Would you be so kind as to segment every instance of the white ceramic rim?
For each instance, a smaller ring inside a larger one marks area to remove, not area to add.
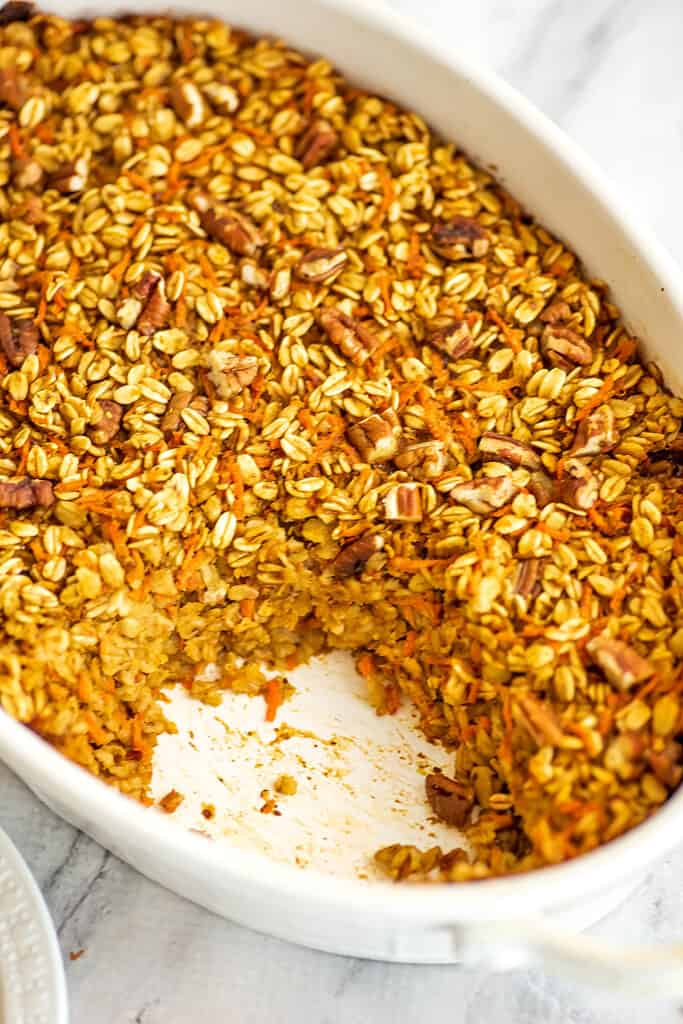
[[[565,899],[568,893],[587,897],[643,871],[677,844],[683,813],[683,790],[677,792],[652,818],[615,840],[572,861],[523,874],[449,886],[421,884],[398,886],[388,882],[368,883],[339,879],[281,864],[254,853],[213,845],[181,829],[160,813],[129,800],[60,755],[45,742],[2,712],[0,716],[0,754],[17,773],[35,776],[37,764],[41,765],[47,795],[58,779],[62,791],[78,793],[82,811],[93,821],[104,818],[152,851],[155,847],[168,856],[192,860],[196,871],[210,872],[220,886],[220,876],[281,896],[316,902],[322,915],[326,907],[407,923],[449,924],[477,920],[523,917],[542,912]],[[593,193],[632,247],[643,254],[683,321],[683,279],[678,265],[657,240],[613,199],[614,187],[594,164],[563,132],[510,85],[430,35],[416,22],[379,4],[371,6],[364,0],[317,0],[322,8],[329,7],[380,30],[388,38],[409,44],[415,51],[456,71],[558,155],[583,187]]]

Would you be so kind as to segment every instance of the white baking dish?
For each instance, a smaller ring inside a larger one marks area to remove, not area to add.
[[[564,971],[658,992],[683,991],[683,964],[674,951],[637,952],[637,971],[632,957],[608,952],[581,938],[565,938],[562,934],[589,924],[615,905],[656,861],[678,841],[683,823],[683,791],[674,796],[651,820],[616,841],[576,861],[522,876],[456,886],[399,886],[342,879],[274,862],[251,851],[209,842],[178,827],[174,821],[128,801],[60,757],[26,729],[0,713],[0,755],[53,809],[150,877],[210,909],[243,924],[295,942],[338,953],[398,961],[451,962],[483,958],[499,966],[539,960]],[[416,25],[381,6],[353,0],[202,0],[201,10],[256,32],[281,35],[303,50],[328,56],[347,76],[419,112],[446,137],[455,139],[478,161],[493,168],[514,195],[580,254],[591,270],[609,282],[632,330],[641,338],[646,359],[658,361],[671,388],[682,391],[683,282],[676,266],[644,229],[635,226],[628,210],[614,203],[611,186],[565,136],[513,90]],[[112,13],[110,5],[61,0],[42,5],[68,17]],[[161,9],[197,15],[192,6],[138,0],[134,11],[156,13]]]

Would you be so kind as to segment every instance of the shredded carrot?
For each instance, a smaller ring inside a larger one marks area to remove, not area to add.
[[[459,413],[454,418],[454,422],[456,426],[456,435],[458,439],[463,445],[467,454],[471,456],[477,452],[477,435],[475,429],[472,424],[470,415],[466,413]]]
[[[278,709],[282,703],[283,697],[281,677],[276,677],[268,681],[265,691],[266,709],[265,720],[272,723],[276,717]]]
[[[627,336],[622,336],[615,348],[613,353],[613,357],[624,363],[628,361],[633,355],[636,352],[637,346],[636,340]]]
[[[390,337],[372,351],[370,359],[373,363],[377,362],[385,355],[396,347],[398,343],[398,339],[394,337]]]
[[[244,619],[253,619],[255,610],[255,598],[245,598],[240,601],[240,613]]]
[[[371,676],[375,669],[373,656],[369,653],[365,653],[357,660],[357,668],[360,674],[366,679]]]
[[[86,711],[84,717],[90,737],[95,745],[103,745],[107,743],[108,739],[108,734],[91,711]]]
[[[232,510],[237,519],[241,519],[244,514],[244,484],[239,465],[231,452],[225,459],[225,468],[227,476],[231,480],[235,499]]]
[[[420,387],[418,393],[424,412],[424,416],[425,422],[433,437],[443,441],[447,439],[449,435],[449,431],[444,424],[444,418],[443,413],[432,399],[428,391],[425,387]]]
[[[210,287],[214,288],[218,287],[218,281],[213,267],[204,253],[200,253],[198,259],[204,278]]]
[[[68,270],[68,275],[71,280],[77,280],[79,274],[80,266],[80,262],[74,254],[71,259]]]
[[[385,314],[393,309],[389,287],[390,279],[388,274],[384,273],[378,276],[380,292],[384,305]]]
[[[133,568],[128,571],[126,578],[130,586],[136,589],[142,584],[145,576],[145,568],[143,559],[139,552],[134,548],[130,553],[135,564]]]
[[[221,341],[223,337],[226,324],[226,320],[222,317],[213,327],[209,335],[209,341],[212,346],[216,346]]]
[[[25,474],[28,457],[30,449],[30,441],[26,440],[20,449],[20,460],[17,466],[17,470],[16,471],[18,476],[22,476]]]
[[[419,382],[410,382],[399,388],[399,408],[403,408],[415,395],[421,386]]]
[[[427,559],[416,559],[396,556],[389,560],[389,567],[398,571],[417,571],[423,568],[430,568],[439,565],[446,564],[450,560],[441,558]]]
[[[395,198],[395,191],[392,179],[384,165],[378,165],[377,172],[382,188],[382,197],[373,221],[373,227],[379,227],[382,223]]]
[[[131,170],[126,170],[125,174],[129,181],[138,188],[148,194],[153,193],[153,185],[144,177]]]
[[[409,277],[416,278],[421,277],[424,263],[420,251],[420,237],[417,231],[413,230],[410,236],[408,257],[406,266]]]
[[[39,326],[44,322],[47,311],[47,301],[46,297],[51,277],[48,273],[43,273],[40,295],[36,316],[34,321],[37,326]]]
[[[613,374],[608,374],[600,387],[596,393],[576,414],[575,421],[580,422],[586,417],[596,408],[607,401],[613,395],[615,384],[615,378]]]
[[[308,433],[313,434],[315,430],[315,424],[311,413],[307,408],[303,408],[298,411],[297,417],[298,421]]]
[[[488,317],[499,327],[510,347],[517,353],[521,351],[521,345],[517,337],[516,333],[502,318],[494,309],[489,308],[487,312]]]
[[[336,422],[333,427],[316,445],[309,461],[309,466],[315,466],[320,460],[341,438],[345,432],[346,422],[339,417],[329,417]]]
[[[404,657],[411,657],[414,653],[416,647],[417,633],[413,630],[409,630],[404,640],[402,652]]]
[[[119,262],[110,270],[110,276],[117,280],[122,279],[132,259],[132,252],[126,252]]]
[[[25,153],[18,126],[15,122],[11,121],[9,124],[8,130],[11,154],[18,159],[25,157]]]

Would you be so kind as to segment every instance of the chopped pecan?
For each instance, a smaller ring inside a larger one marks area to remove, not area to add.
[[[471,336],[469,327],[465,321],[457,319],[444,326],[434,329],[427,335],[426,340],[430,345],[445,352],[454,361],[462,358],[476,347]]]
[[[529,558],[520,561],[515,576],[513,584],[513,593],[527,601],[531,600],[537,596],[540,591],[540,577],[543,564],[543,560],[538,558]]]
[[[405,446],[395,455],[394,462],[400,469],[409,470],[416,475],[420,475],[428,480],[440,476],[445,470],[447,458],[445,446],[442,441],[431,440]]]
[[[547,306],[539,315],[540,320],[549,324],[556,324],[569,319],[571,316],[571,310],[568,304],[562,300],[556,300]]]
[[[38,349],[39,333],[37,326],[31,321],[26,319],[10,319],[5,313],[0,311],[0,348],[8,363],[15,368],[21,366],[27,356],[35,353]]]
[[[359,572],[365,565],[372,555],[382,550],[384,543],[382,536],[368,534],[353,541],[344,546],[333,561],[331,566],[334,576],[339,579],[349,578]]]
[[[367,324],[352,317],[333,307],[324,307],[319,314],[319,323],[333,344],[337,345],[345,356],[358,366],[363,365],[380,342],[373,329]]]
[[[122,406],[113,400],[99,399],[95,411],[95,416],[91,422],[91,436],[94,443],[99,446],[107,444],[116,434],[119,429],[123,412]]]
[[[161,421],[160,428],[165,432],[171,432],[178,429],[181,419],[180,415],[182,411],[188,407],[192,399],[192,392],[188,390],[184,390],[175,393],[171,398],[169,402],[165,413]]]
[[[465,481],[455,486],[450,492],[450,498],[456,502],[464,505],[472,511],[481,515],[487,515],[507,504],[515,496],[519,488],[508,474],[496,476],[480,477],[470,481]]]
[[[28,478],[18,482],[0,481],[0,508],[20,510],[37,507],[48,507],[54,504],[53,485],[49,480]]]
[[[171,84],[169,91],[169,99],[175,112],[188,128],[192,129],[201,126],[206,118],[206,105],[199,89],[193,81],[178,79]]]
[[[420,522],[423,515],[421,490],[419,484],[411,482],[394,485],[386,494],[384,498],[385,516],[389,521],[412,522]]]
[[[142,307],[135,325],[139,333],[148,336],[163,328],[166,324],[171,307],[166,298],[164,282],[160,275],[150,271],[146,273],[133,291],[136,299],[141,302]]]
[[[677,477],[683,475],[683,438],[677,438],[670,446],[652,451],[647,456],[642,468],[645,475],[658,475],[668,473]]]
[[[0,26],[15,22],[21,22],[28,21],[33,15],[35,11],[35,4],[21,0],[8,0],[0,9]]]
[[[610,450],[615,447],[619,439],[619,435],[616,428],[614,414],[610,406],[605,404],[598,407],[582,420],[575,435],[569,454],[575,457],[581,456],[583,457],[596,455]]]
[[[552,365],[570,372],[577,366],[589,365],[593,358],[593,353],[591,347],[579,333],[568,328],[549,323],[544,330],[541,341],[541,350]]]
[[[7,68],[0,68],[0,105],[8,107],[12,110],[19,111],[30,95],[30,90],[26,77],[20,74],[14,66]]]
[[[318,283],[330,280],[343,270],[347,262],[348,258],[343,248],[331,249],[318,247],[305,251],[296,269],[298,276],[305,281]]]
[[[660,782],[672,789],[678,786],[683,778],[683,766],[681,762],[683,755],[683,749],[679,742],[669,741],[661,752],[654,752],[649,755],[648,760],[653,773]]]
[[[295,153],[305,170],[322,163],[332,155],[339,142],[339,136],[329,122],[323,119],[315,119],[301,137],[296,148]]]
[[[543,470],[539,470],[531,473],[527,488],[534,497],[539,508],[543,508],[555,500],[555,484],[551,477]]]
[[[439,773],[431,773],[425,778],[426,793],[427,799],[437,818],[449,825],[460,828],[464,826],[474,805],[474,796],[472,788]]]
[[[34,226],[44,223],[46,219],[41,200],[37,195],[29,193],[21,202],[9,209],[9,215],[10,219],[22,219],[29,225]]]
[[[369,463],[381,462],[390,459],[397,451],[398,441],[401,431],[399,420],[393,409],[387,409],[384,413],[374,414],[358,422],[348,429],[347,434],[350,443],[357,449],[363,460]]]
[[[506,435],[492,432],[486,432],[479,438],[479,450],[487,461],[499,461],[514,467],[521,466],[532,471],[541,469],[541,459],[531,446]]]
[[[199,213],[201,225],[208,235],[214,238],[239,255],[253,257],[264,244],[264,239],[256,226],[248,217],[224,203],[215,199],[208,192],[196,191],[188,197],[189,204]]]
[[[12,159],[12,183],[18,188],[22,190],[28,190],[39,187],[43,181],[44,173],[43,169],[37,161],[25,156],[19,156]]]
[[[600,668],[610,683],[618,689],[624,691],[650,678],[654,672],[654,667],[633,648],[626,643],[607,634],[601,634],[588,641],[586,649],[593,662]]]
[[[462,216],[454,216],[448,221],[434,224],[430,233],[430,241],[433,249],[441,256],[454,260],[473,257],[477,259],[485,255],[489,248],[490,242],[488,233],[476,220]]]
[[[598,501],[599,491],[599,484],[596,477],[587,466],[578,459],[569,459],[565,464],[562,479],[557,482],[555,493],[556,500],[582,511],[588,511]]]
[[[550,708],[534,697],[529,694],[525,694],[517,696],[516,717],[537,743],[541,746],[548,744],[554,746],[561,745],[564,739],[564,734],[554,712]]]
[[[48,186],[56,189],[63,194],[70,194],[82,191],[86,187],[89,171],[89,158],[84,155],[59,166],[48,178]]]
[[[238,355],[217,350],[212,350],[207,356],[207,365],[209,372],[209,380],[215,388],[220,399],[226,401],[245,390],[254,380],[258,372],[258,357],[250,355]]]

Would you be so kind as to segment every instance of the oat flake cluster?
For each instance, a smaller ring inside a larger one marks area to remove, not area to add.
[[[222,24],[161,18],[70,22],[31,13],[16,2],[0,14],[0,697],[4,708],[73,759],[124,791],[145,801],[155,738],[166,728],[160,689],[179,680],[200,699],[216,700],[221,686],[264,687],[261,662],[283,671],[328,648],[352,648],[379,713],[391,713],[402,699],[417,705],[426,734],[454,747],[453,776],[430,774],[426,791],[435,815],[464,828],[473,853],[388,847],[376,858],[392,877],[479,878],[563,861],[610,839],[654,812],[682,779],[681,694],[683,647],[680,420],[683,404],[665,391],[655,369],[642,367],[604,287],[484,172],[412,114],[349,85],[323,59],[312,63],[284,44],[252,39]],[[274,715],[287,683],[266,686],[267,714]],[[201,670],[216,660],[225,678],[208,684]]]

